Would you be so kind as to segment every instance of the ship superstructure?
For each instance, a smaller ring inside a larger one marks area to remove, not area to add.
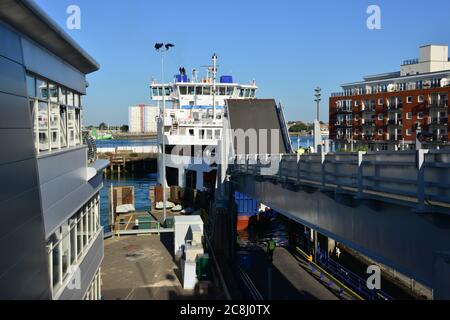
[[[205,76],[200,78],[196,69],[192,71],[191,78],[187,75],[185,68],[181,67],[171,83],[163,84],[153,81],[151,85],[152,100],[160,104],[165,100],[169,105],[163,116],[161,111],[158,117],[158,142],[160,149],[158,161],[158,180],[161,185],[187,187],[199,190],[215,187],[216,182],[217,166],[204,160],[205,155],[219,145],[223,132],[223,122],[226,99],[255,99],[258,88],[255,81],[245,85],[234,82],[233,76],[223,75],[217,78],[217,57],[214,53],[212,60],[212,65],[207,67],[207,72]],[[166,185],[162,180],[162,158],[164,154],[166,158]],[[165,139],[165,152],[162,152],[163,139]]]

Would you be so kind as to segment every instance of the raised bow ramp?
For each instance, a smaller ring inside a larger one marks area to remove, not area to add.
[[[227,100],[227,107],[229,123],[234,135],[233,145],[235,154],[239,155],[246,154],[284,154],[292,152],[290,141],[281,105],[277,105],[274,99],[253,99],[247,100],[235,99]],[[239,143],[239,139],[245,139],[245,144]],[[256,134],[256,141],[251,140]],[[264,132],[267,132],[266,137]]]

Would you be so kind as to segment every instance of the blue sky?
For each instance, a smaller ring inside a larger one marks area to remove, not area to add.
[[[418,57],[418,46],[431,43],[450,44],[450,0],[413,1],[409,0],[381,1],[349,0],[341,1],[323,0],[307,1],[290,0],[267,1],[259,0],[234,1],[174,0],[169,1],[137,0],[120,1],[112,0],[36,0],[38,4],[101,65],[101,70],[88,76],[89,86],[84,114],[85,124],[98,124],[103,121],[113,125],[127,124],[127,106],[139,103],[150,103],[149,84],[152,77],[160,78],[160,60],[153,48],[154,42],[173,42],[176,46],[166,58],[166,79],[171,78],[182,65],[188,70],[210,63],[211,54],[216,52],[219,57],[220,74],[232,74],[238,82],[246,83],[255,78],[260,88],[258,96],[262,98],[274,98],[283,104],[288,120],[312,121],[315,115],[314,90],[316,86],[322,86],[324,99],[321,110],[323,120],[328,120],[328,98],[331,92],[340,91],[340,83],[358,81],[365,75],[398,70],[402,60]],[[66,25],[66,8],[73,3],[81,8],[81,30],[67,30]],[[381,8],[381,30],[370,30],[366,27],[367,7],[374,4]]]

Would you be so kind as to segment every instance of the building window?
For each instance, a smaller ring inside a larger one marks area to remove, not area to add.
[[[383,105],[384,104],[384,100],[385,99],[381,98],[379,99],[378,100],[378,105]]]
[[[418,103],[423,103],[424,101],[424,96],[423,95],[419,95],[418,98]]]
[[[48,91],[47,82],[43,80],[39,79],[36,79],[37,93],[37,95],[38,99],[43,100],[48,100]]]
[[[412,129],[407,129],[406,131],[406,135],[409,136],[413,135],[412,134]]]
[[[412,120],[412,112],[407,112],[406,115],[406,119],[410,120],[411,118]]]
[[[423,119],[424,113],[422,112],[418,112],[417,117],[417,119]]]
[[[50,273],[54,291],[59,290],[64,281],[70,277],[76,269],[72,267],[85,252],[86,247],[95,240],[95,237],[101,228],[99,214],[99,196],[97,193],[85,206],[85,207],[64,223],[51,235],[47,241],[48,252]]]
[[[381,113],[379,114],[378,115],[378,120],[380,120],[380,121],[384,119],[384,115]]]
[[[81,134],[82,126],[81,95],[56,84],[48,81],[36,78],[31,75],[27,75],[27,87],[30,100],[30,112],[32,119],[35,141],[35,145],[37,152],[49,151],[82,144]]]
[[[378,135],[381,135],[379,136],[383,135],[383,129],[379,129],[378,131]]]
[[[355,107],[359,107],[359,100],[355,100],[354,105]]]
[[[412,103],[413,101],[413,97],[412,96],[408,96],[407,99],[407,103]]]

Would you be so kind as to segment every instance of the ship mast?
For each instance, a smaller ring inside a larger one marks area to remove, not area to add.
[[[215,121],[216,117],[216,86],[217,68],[217,60],[218,58],[216,54],[214,53],[212,58],[213,64],[213,68],[212,72],[213,76],[213,121]]]

